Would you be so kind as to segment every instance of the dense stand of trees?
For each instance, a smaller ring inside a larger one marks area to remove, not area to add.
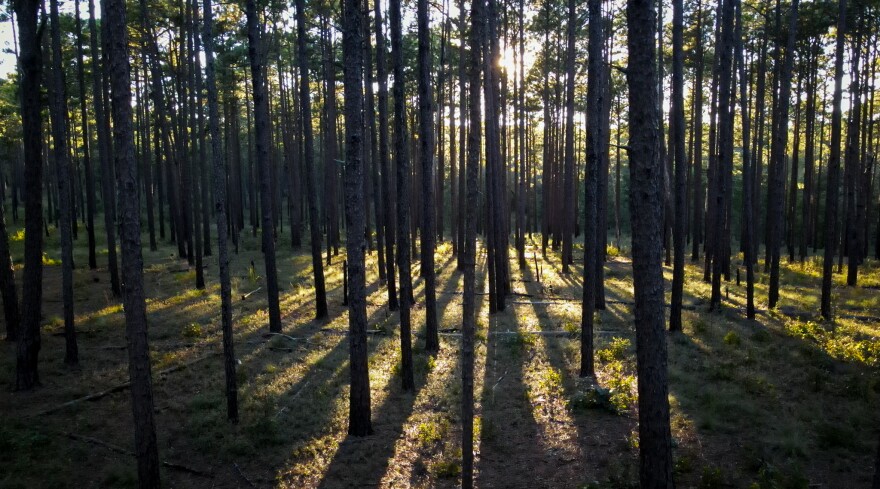
[[[276,248],[302,248],[307,225],[316,320],[328,318],[325,276],[344,239],[350,350],[350,435],[372,434],[367,338],[367,253],[377,255],[377,274],[389,310],[400,313],[400,377],[404,391],[415,390],[413,332],[425,327],[424,352],[433,356],[439,349],[435,249],[448,238],[463,278],[462,355],[462,486],[471,487],[473,478],[474,344],[481,296],[476,289],[478,264],[485,264],[489,313],[503,312],[512,291],[511,245],[520,271],[537,268],[537,250],[565,274],[583,264],[580,376],[594,377],[593,328],[595,310],[605,308],[604,267],[610,245],[631,252],[634,283],[642,486],[672,487],[663,260],[672,268],[669,331],[682,332],[686,250],[711,286],[710,311],[725,308],[724,283],[745,269],[748,319],[779,304],[782,250],[791,262],[822,261],[821,316],[834,320],[832,277],[846,266],[846,286],[858,287],[859,269],[872,253],[880,260],[880,212],[876,157],[878,138],[879,7],[869,1],[723,0],[716,2],[671,0],[671,23],[657,0],[415,2],[413,17],[401,1],[327,0],[284,2],[138,1],[133,9],[123,0],[88,1],[88,26],[84,29],[81,2],[15,0],[7,7],[16,24],[17,70],[9,75],[21,89],[7,94],[20,111],[2,115],[0,137],[9,157],[0,162],[0,280],[7,340],[17,342],[16,390],[38,387],[44,239],[52,223],[60,235],[66,364],[89,362],[78,354],[73,291],[73,248],[83,224],[90,270],[106,266],[110,294],[124,302],[139,478],[143,487],[159,486],[143,276],[142,221],[146,221],[150,253],[167,241],[195,270],[193,287],[205,288],[204,256],[218,256],[228,419],[239,421],[229,263],[239,252],[241,232],[261,235],[269,332],[283,332]],[[22,202],[25,249],[20,295],[10,252],[6,205],[17,227]],[[424,325],[414,323],[414,265],[424,283]],[[754,297],[760,247],[769,279],[769,297]],[[106,235],[106,263],[98,259],[97,231]]]

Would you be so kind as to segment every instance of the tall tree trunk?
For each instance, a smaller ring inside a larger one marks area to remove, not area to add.
[[[89,267],[92,271],[97,268],[96,248],[94,227],[95,199],[94,179],[91,164],[91,142],[86,105],[83,44],[82,28],[80,14],[80,0],[75,0],[75,14],[77,49],[77,73],[80,103],[80,113],[82,125],[83,160],[86,197],[86,226],[88,245],[88,259]]]
[[[744,251],[744,259],[746,271],[747,291],[747,316],[750,320],[755,318],[754,292],[754,248],[752,244],[754,237],[754,223],[753,218],[754,192],[753,163],[749,145],[751,120],[748,113],[749,99],[747,92],[748,78],[746,74],[742,33],[742,8],[740,0],[736,0],[736,20],[735,49],[736,63],[739,67],[739,83],[742,141],[743,179],[743,194],[742,215],[744,231],[742,247]]]
[[[402,35],[401,9],[400,0],[391,0],[389,4],[389,16],[391,36],[391,49],[393,77],[395,148],[397,148],[396,162],[397,166],[396,178],[397,190],[397,261],[400,277],[400,297],[401,375],[403,389],[409,391],[414,389],[414,379],[411,340],[411,305],[413,297],[410,264],[410,216],[409,212],[410,200],[410,163],[407,148],[409,138],[406,117]]]
[[[816,111],[816,82],[818,75],[818,42],[814,41],[811,48],[807,89],[806,110],[806,142],[804,154],[804,193],[801,217],[801,230],[799,238],[799,259],[803,263],[808,253],[807,249],[812,232],[813,214],[814,182],[815,127]]]
[[[594,314],[596,303],[596,288],[594,284],[597,269],[602,263],[598,260],[597,237],[597,189],[602,155],[600,142],[602,137],[601,110],[604,100],[603,74],[604,70],[601,6],[601,0],[589,0],[588,5],[588,27],[589,51],[588,56],[587,119],[587,159],[584,194],[584,266],[582,308],[581,314],[580,369],[580,377],[591,377],[595,375],[593,337]],[[569,22],[576,20],[575,1],[568,0]]]
[[[840,225],[838,217],[840,174],[841,111],[844,45],[847,30],[846,19],[847,0],[839,0],[837,34],[835,52],[834,90],[832,98],[832,110],[830,152],[827,167],[828,183],[826,191],[825,220],[825,238],[821,302],[821,314],[827,320],[831,320],[832,316],[831,305],[831,294],[833,274],[833,261],[839,233]]]
[[[567,5],[568,12],[566,57],[565,66],[566,79],[565,94],[565,102],[566,120],[565,125],[563,193],[564,197],[563,205],[562,264],[562,273],[569,274],[569,266],[572,262],[573,248],[573,238],[576,216],[574,207],[575,201],[574,166],[574,102],[575,80],[575,39],[578,22],[575,4],[575,0],[568,0]],[[591,170],[598,174],[599,169],[598,162]],[[595,109],[598,113],[602,105],[597,105]],[[592,78],[590,83],[595,82]]]
[[[469,489],[473,488],[474,464],[473,451],[474,421],[474,343],[477,311],[478,307],[475,285],[476,244],[476,231],[478,216],[479,182],[478,184],[481,141],[481,113],[480,109],[481,59],[484,22],[484,6],[482,0],[476,0],[471,3],[470,21],[469,58],[467,63],[468,79],[468,110],[469,126],[467,148],[466,186],[467,204],[463,210],[465,228],[461,258],[463,273],[462,340],[462,359],[461,363],[462,391],[462,477],[461,481],[462,489]]]
[[[782,233],[785,154],[787,145],[790,90],[797,28],[798,0],[792,0],[785,57],[780,77],[779,92],[776,115],[779,120],[775,121],[776,133],[774,137],[773,152],[774,168],[771,173],[770,185],[771,197],[768,212],[773,214],[771,221],[776,223],[770,229],[770,239],[768,244],[770,257],[770,270],[768,308],[775,308],[779,298],[779,263]]]
[[[38,372],[38,356],[41,345],[40,329],[42,296],[42,260],[43,238],[42,193],[42,135],[40,90],[42,74],[42,53],[40,47],[43,28],[37,28],[37,17],[39,2],[35,0],[19,0],[15,5],[15,12],[18,18],[20,55],[19,54],[22,133],[24,156],[24,185],[25,229],[24,266],[22,292],[22,311],[20,328],[17,339],[16,390],[29,390],[40,384]]]
[[[439,351],[436,293],[436,277],[434,261],[435,224],[434,169],[434,145],[433,98],[431,86],[431,40],[428,5],[428,0],[418,0],[417,5],[418,37],[418,90],[420,131],[420,155],[422,162],[422,197],[421,262],[420,266],[425,283],[424,288],[426,311],[426,352],[433,353]]]
[[[325,318],[328,314],[323,266],[321,255],[321,238],[320,219],[318,213],[317,183],[314,168],[314,140],[313,135],[309,67],[305,22],[305,0],[296,0],[297,44],[297,51],[300,79],[300,119],[302,128],[304,152],[303,157],[310,229],[310,242],[316,299],[316,319]]]
[[[60,17],[58,11],[58,0],[50,0],[52,63],[52,74],[49,95],[54,158],[56,167],[59,198],[59,216],[61,235],[62,281],[62,294],[65,340],[65,364],[78,367],[78,350],[74,320],[73,275],[73,248],[71,222],[71,178],[67,134],[68,112],[61,54],[61,36]]]
[[[790,159],[790,181],[788,189],[789,193],[788,199],[786,203],[786,218],[787,224],[786,229],[787,233],[786,240],[787,249],[789,256],[789,263],[793,263],[795,259],[795,238],[797,234],[797,206],[799,163],[800,138],[801,128],[801,99],[803,76],[799,76],[795,96],[795,111],[793,131],[792,155]]]
[[[378,85],[379,149],[379,160],[383,191],[385,195],[383,202],[384,221],[386,226],[384,249],[386,254],[385,258],[388,300],[389,311],[396,311],[399,307],[395,274],[395,264],[394,243],[396,238],[394,208],[395,210],[395,193],[392,188],[389,141],[388,100],[388,85],[385,41],[380,1],[374,1],[376,48],[376,58]]]
[[[363,153],[363,55],[360,0],[344,0],[343,5],[342,25],[343,35],[344,86],[346,141],[345,185],[346,245],[348,274],[349,308],[350,371],[351,379],[348,434],[356,436],[365,436],[373,433],[370,415],[370,393],[367,342],[367,317],[364,256],[365,248],[365,215]]]
[[[197,80],[199,70],[196,63],[196,59],[199,55],[195,40],[197,36],[196,0],[187,0],[185,7],[186,11],[185,22],[185,36],[187,40],[187,54],[185,63],[188,67],[186,84],[188,89],[188,98],[190,105],[189,116],[184,123],[191,139],[191,147],[188,153],[189,158],[186,167],[189,172],[189,187],[191,194],[190,199],[192,210],[189,214],[192,219],[194,249],[195,253],[195,285],[198,290],[205,287],[203,262],[204,250],[201,226],[202,222],[202,194],[204,190],[203,183],[200,175],[204,173],[204,140],[200,122],[202,108],[200,91]]]
[[[702,23],[703,19],[702,2],[698,0],[697,6],[696,57],[695,63],[694,100],[693,116],[694,134],[694,144],[692,156],[694,196],[693,205],[692,251],[691,261],[699,261],[700,247],[704,243],[702,226],[704,210],[703,181],[702,153],[703,131],[703,80],[704,68]]]
[[[11,342],[17,340],[21,319],[13,263],[10,255],[8,233],[6,225],[5,212],[4,206],[0,204],[0,296],[2,296],[4,309],[4,318],[6,322],[6,341]]]
[[[845,251],[847,258],[847,285],[853,287],[857,284],[858,276],[858,268],[862,252],[859,225],[857,214],[857,202],[859,198],[858,183],[861,172],[861,165],[859,151],[861,124],[861,108],[860,73],[859,69],[862,47],[861,34],[857,26],[855,30],[856,39],[853,44],[852,57],[850,62],[851,70],[850,100],[852,105],[849,114],[845,147],[845,168],[844,172],[845,206],[846,225],[844,229]]]
[[[232,323],[232,305],[228,250],[226,183],[226,170],[223,159],[219,126],[219,112],[215,70],[214,49],[213,16],[211,0],[203,0],[203,37],[206,65],[205,69],[209,118],[208,123],[211,140],[211,155],[213,163],[214,209],[216,214],[218,258],[221,304],[221,324],[222,328],[227,407],[227,418],[233,423],[238,423],[238,394]]]
[[[716,139],[717,146],[713,179],[715,188],[712,209],[713,213],[711,233],[713,233],[711,291],[710,310],[717,310],[721,304],[721,277],[726,249],[724,245],[727,226],[727,216],[726,209],[730,191],[727,174],[732,171],[733,156],[732,149],[733,120],[731,110],[731,94],[733,34],[734,0],[724,0],[722,4],[722,13],[720,41],[716,50],[719,69],[718,87],[719,91],[717,110],[718,116]]]
[[[641,486],[645,488],[673,488],[671,441],[669,413],[662,265],[662,229],[663,199],[662,176],[663,163],[658,152],[659,143],[656,50],[654,46],[656,15],[653,0],[627,0],[627,19],[629,64],[626,75],[629,88],[630,170],[630,209],[632,224],[632,253],[634,285],[639,407],[640,473]]]
[[[387,279],[386,273],[387,267],[385,260],[385,227],[382,191],[383,187],[379,176],[379,147],[376,118],[376,108],[374,94],[374,85],[372,65],[372,57],[369,2],[365,2],[362,17],[362,25],[364,40],[364,63],[366,102],[365,112],[367,119],[365,127],[369,130],[369,148],[365,148],[365,155],[369,151],[369,168],[364,170],[371,173],[371,180],[372,203],[376,221],[377,256],[380,284],[384,284]],[[366,206],[369,210],[370,202]]]
[[[260,175],[260,190],[262,221],[262,242],[266,273],[266,283],[269,314],[270,332],[281,332],[281,323],[273,225],[272,200],[271,184],[273,177],[269,161],[270,135],[267,90],[263,67],[262,31],[256,5],[256,0],[247,0],[246,7],[248,38],[248,54],[253,84],[255,114],[256,152]]]
[[[674,159],[674,216],[672,216],[674,228],[673,233],[674,262],[669,327],[670,331],[681,331],[682,327],[681,315],[683,292],[685,249],[685,232],[687,213],[685,207],[686,191],[684,96],[683,9],[683,0],[673,0],[672,57],[671,125],[670,129],[672,142],[669,149]]]
[[[113,185],[113,171],[111,159],[111,149],[109,129],[109,117],[105,106],[104,99],[102,68],[100,61],[101,54],[98,48],[98,34],[94,4],[94,0],[89,0],[89,15],[90,44],[92,57],[92,68],[94,101],[100,164],[102,176],[102,201],[104,209],[104,220],[108,254],[108,271],[110,275],[112,294],[118,298],[121,294],[116,247],[115,211],[115,201]]]
[[[141,248],[140,203],[137,179],[137,167],[134,156],[131,106],[128,27],[126,20],[126,8],[124,0],[107,0],[104,20],[107,24],[109,72],[112,97],[111,105],[114,123],[113,129],[115,166],[118,170],[118,185],[121,221],[122,273],[125,285],[123,299],[128,347],[133,416],[135,427],[135,450],[138,466],[139,488],[160,488],[159,462],[154,420],[145,295],[143,283],[143,261]]]

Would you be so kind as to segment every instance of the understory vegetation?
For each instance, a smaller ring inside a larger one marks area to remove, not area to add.
[[[455,487],[461,470],[460,373],[461,278],[447,242],[437,245],[437,276],[441,347],[436,357],[424,353],[422,280],[415,281],[414,332],[416,390],[410,394],[400,390],[397,313],[389,313],[376,270],[375,253],[367,255],[369,370],[375,435],[364,438],[346,437],[348,374],[347,314],[342,304],[342,251],[326,269],[330,318],[314,322],[309,255],[281,249],[278,262],[284,334],[268,335],[265,296],[259,292],[263,279],[250,263],[260,260],[260,238],[243,237],[241,252],[231,260],[241,422],[231,426],[226,419],[215,262],[206,266],[207,289],[190,289],[192,269],[176,258],[171,244],[144,255],[157,430],[164,478],[171,487]],[[684,332],[669,335],[671,421],[676,480],[681,487],[866,487],[871,476],[880,380],[880,299],[870,284],[880,282],[880,265],[868,260],[859,287],[845,287],[843,275],[835,275],[836,322],[828,323],[817,317],[820,271],[809,260],[805,265],[784,263],[780,306],[766,310],[766,277],[759,272],[756,288],[758,320],[744,320],[745,283],[726,282],[722,311],[707,313],[709,290],[699,266],[689,262],[686,269]],[[542,260],[539,248],[527,245],[530,267],[521,271],[512,263],[513,296],[505,312],[489,316],[486,301],[480,301],[476,339],[475,480],[478,487],[546,487],[625,488],[638,486],[638,441],[634,326],[632,322],[632,270],[625,251],[612,255],[605,266],[607,308],[597,314],[595,327],[597,382],[578,379],[581,265],[562,275],[556,252]],[[131,411],[124,388],[95,400],[61,404],[123,384],[127,379],[123,308],[106,293],[107,271],[76,267],[74,278],[82,367],[74,372],[63,365],[64,339],[59,298],[60,266],[47,264],[41,364],[42,387],[30,393],[0,393],[1,487],[136,487],[137,479],[131,452]],[[6,344],[0,357],[0,384],[11,385],[14,373],[14,345]],[[485,290],[485,255],[478,247],[477,291]],[[19,263],[24,243],[12,238],[13,261]],[[47,246],[49,264],[55,259],[54,232]],[[535,279],[533,253],[543,270],[541,283]],[[84,250],[76,248],[76,264],[84,263]],[[574,264],[583,262],[576,245]]]

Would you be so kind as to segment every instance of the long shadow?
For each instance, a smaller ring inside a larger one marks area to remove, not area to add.
[[[673,400],[673,416],[691,420],[689,429],[673,430],[673,436],[679,441],[678,458],[689,458],[694,469],[678,475],[679,485],[698,485],[702,466],[720,470],[726,480],[773,479],[766,484],[780,484],[794,477],[803,477],[811,486],[858,487],[869,485],[872,447],[874,421],[878,406],[877,395],[864,387],[878,380],[877,371],[865,365],[836,360],[816,343],[788,335],[783,326],[772,320],[749,321],[737,313],[707,318],[703,311],[699,328],[670,336],[669,347],[670,396]],[[730,437],[737,437],[736,445],[729,444]]]
[[[416,398],[427,382],[428,371],[417,367],[424,351],[414,349],[415,377],[415,390],[411,392],[402,391],[400,374],[396,372],[389,380],[383,402],[372,413],[374,434],[366,437],[346,436],[336,451],[318,487],[327,489],[347,486],[378,486],[388,469],[388,462],[393,458],[396,442],[403,434],[403,427],[412,414]],[[419,331],[425,329],[423,324]],[[393,339],[399,335],[391,335]]]
[[[537,487],[536,481],[550,475],[544,473],[545,467],[534,464],[535,453],[539,450],[542,444],[540,429],[533,412],[528,389],[524,382],[523,372],[531,360],[529,348],[517,335],[506,335],[490,334],[504,323],[508,325],[512,323],[511,331],[520,331],[520,325],[515,313],[512,309],[490,316],[487,334],[486,355],[482,392],[480,396],[481,418],[479,453],[476,463],[476,481],[479,488]]]
[[[596,409],[590,410],[582,407],[568,410],[573,419],[582,460],[577,460],[580,480],[600,480],[599,471],[606,468],[615,460],[624,456],[619,451],[626,436],[632,428],[634,420]],[[559,342],[572,341],[579,345],[579,337],[572,338],[545,336],[543,341],[546,358],[552,367],[563,374],[562,383],[562,393],[566,399],[573,399],[577,391],[576,379],[578,375],[577,368],[579,357],[567,359],[564,350]],[[536,317],[551,317],[547,305],[533,303],[532,307]],[[556,323],[552,321],[539,321],[541,331],[558,331],[552,325]],[[594,345],[601,345],[598,340],[600,323],[594,326]],[[523,275],[530,276],[530,271]]]

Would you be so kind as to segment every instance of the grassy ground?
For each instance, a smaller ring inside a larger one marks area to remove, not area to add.
[[[456,487],[460,470],[460,372],[458,364],[462,278],[447,242],[437,252],[438,294],[442,333],[440,353],[432,359],[424,354],[422,280],[416,280],[415,335],[416,392],[404,394],[399,387],[397,317],[387,311],[385,290],[378,282],[375,253],[368,256],[370,374],[375,435],[361,440],[346,437],[348,361],[346,309],[342,306],[342,254],[326,269],[331,319],[316,323],[309,256],[304,251],[290,252],[284,235],[280,238],[279,266],[284,333],[292,338],[266,337],[268,317],[263,289],[242,298],[263,285],[259,239],[245,235],[240,254],[233,256],[233,299],[242,423],[232,427],[225,420],[216,258],[206,258],[208,289],[194,290],[194,273],[169,244],[144,254],[160,458],[212,476],[165,467],[162,474],[169,487]],[[726,282],[724,312],[706,313],[709,290],[697,265],[688,263],[683,334],[669,335],[669,361],[675,470],[679,487],[868,487],[873,468],[880,383],[880,293],[880,268],[876,262],[867,263],[859,288],[846,288],[840,275],[834,293],[840,319],[832,325],[817,321],[820,261],[783,265],[781,303],[777,311],[765,311],[767,275],[759,274],[757,322],[743,320],[744,287]],[[558,254],[541,259],[542,281],[536,281],[532,248],[528,249],[530,268],[521,271],[512,262],[513,294],[505,312],[490,316],[484,299],[479,313],[476,375],[476,480],[481,488],[637,487],[638,450],[631,267],[626,257],[613,254],[606,266],[608,308],[598,314],[596,332],[599,390],[577,379],[581,266],[568,276],[560,274]],[[123,311],[110,294],[106,270],[87,270],[83,235],[76,252],[75,295],[82,369],[73,372],[64,366],[56,233],[47,245],[43,340],[40,371],[43,386],[31,393],[12,393],[15,359],[12,344],[0,345],[0,433],[0,487],[135,487],[134,459],[105,445],[132,450],[129,392],[124,391],[40,416],[36,412],[127,381]],[[20,233],[12,232],[13,259],[20,264],[23,244]],[[189,367],[162,374],[157,373],[189,362]],[[484,276],[484,254],[477,270]]]

